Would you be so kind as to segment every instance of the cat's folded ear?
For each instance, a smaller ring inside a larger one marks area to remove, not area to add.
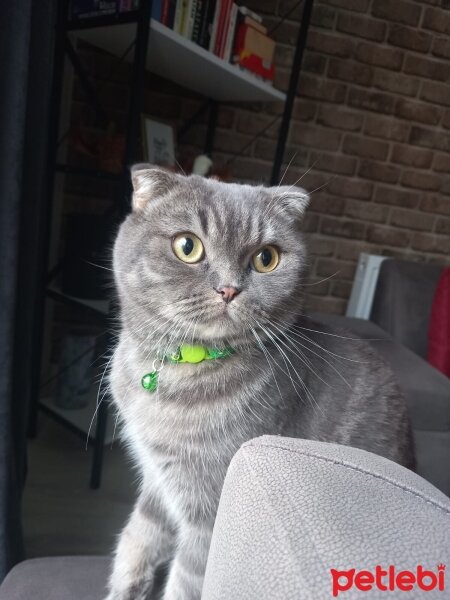
[[[288,213],[295,219],[302,219],[310,200],[308,193],[304,189],[293,186],[279,186],[270,188],[272,195],[271,205],[276,209],[282,210]]]
[[[133,165],[131,169],[131,177],[133,189],[132,207],[134,211],[142,211],[150,201],[165,195],[171,191],[174,187],[180,183],[180,176],[161,167],[144,163]]]

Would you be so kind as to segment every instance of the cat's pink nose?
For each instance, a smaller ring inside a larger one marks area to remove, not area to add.
[[[240,290],[234,287],[230,286],[222,286],[216,289],[216,291],[222,295],[222,298],[224,302],[228,303],[232,301],[234,297],[238,295],[240,292]]]

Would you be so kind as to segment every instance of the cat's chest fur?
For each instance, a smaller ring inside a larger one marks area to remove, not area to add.
[[[124,426],[124,436],[144,474],[153,478],[169,495],[189,507],[211,505],[211,512],[215,510],[228,464],[240,445],[253,437],[279,429],[280,412],[274,411],[273,399],[267,390],[270,386],[270,373],[253,357],[234,355],[214,363],[167,365],[160,371],[157,390],[150,392],[143,389],[140,382],[143,375],[151,370],[153,361],[131,344],[121,343],[116,350],[110,377],[115,400]]]

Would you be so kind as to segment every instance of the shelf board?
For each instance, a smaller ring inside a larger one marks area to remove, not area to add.
[[[285,94],[246,71],[227,62],[158,22],[151,19],[147,64],[147,70],[211,99],[226,102],[273,102],[285,100]],[[135,24],[122,24],[106,27],[99,27],[80,30],[74,32],[78,38],[120,57],[134,39],[136,30]]]

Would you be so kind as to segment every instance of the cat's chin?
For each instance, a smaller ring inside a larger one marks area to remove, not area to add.
[[[233,341],[237,342],[247,337],[246,332],[244,332],[242,326],[227,315],[222,315],[207,322],[197,324],[196,329],[196,337],[200,341],[212,345],[228,345]]]

